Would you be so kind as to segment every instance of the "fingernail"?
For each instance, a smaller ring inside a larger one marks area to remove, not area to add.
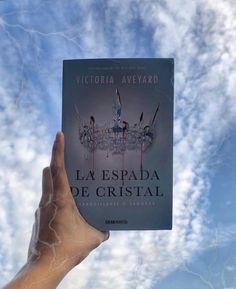
[[[56,135],[55,141],[58,141],[60,138],[62,134],[61,131],[58,131]]]

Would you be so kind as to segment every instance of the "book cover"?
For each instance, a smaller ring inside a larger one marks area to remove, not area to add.
[[[72,194],[81,214],[89,224],[101,230],[172,230],[172,198],[173,176],[173,128],[174,96],[174,60],[170,58],[123,58],[121,59],[75,59],[63,61],[62,130],[65,136],[65,164]]]

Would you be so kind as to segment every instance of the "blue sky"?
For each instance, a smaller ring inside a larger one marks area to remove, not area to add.
[[[0,1],[0,141],[0,272],[0,286],[7,282],[25,262],[35,210],[40,197],[42,168],[49,164],[51,147],[55,132],[61,128],[61,92],[62,60],[76,58],[131,57],[175,57],[174,192],[174,226],[172,232],[112,232],[109,240],[66,276],[58,288],[111,288],[166,289],[193,289],[217,288],[232,289],[236,287],[236,226],[235,222],[236,120],[236,41],[236,8],[233,1],[211,0],[140,1],[136,0],[118,1],[61,1]],[[109,267],[109,277],[106,273]]]

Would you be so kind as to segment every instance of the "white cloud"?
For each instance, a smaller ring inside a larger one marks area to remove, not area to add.
[[[51,26],[45,22],[40,32],[53,30],[53,35],[48,32],[43,34],[31,29],[33,21],[29,13],[20,13],[21,17],[14,22],[23,26],[13,27],[7,24],[8,18],[0,22],[6,30],[2,32],[5,40],[2,48],[9,48],[5,53],[10,60],[1,57],[2,69],[0,73],[5,76],[6,82],[0,89],[1,105],[6,109],[0,114],[1,126],[0,158],[2,162],[0,173],[0,231],[1,237],[0,258],[0,269],[3,273],[3,278],[0,282],[6,282],[19,268],[25,260],[33,219],[33,215],[40,193],[42,168],[48,164],[51,149],[45,122],[40,117],[40,112],[44,117],[46,112],[38,111],[38,104],[45,108],[48,103],[59,108],[59,73],[51,74],[50,66],[57,72],[62,58],[109,56],[118,57],[137,56],[152,47],[157,57],[175,57],[175,82],[176,108],[174,162],[174,227],[172,231],[112,232],[109,240],[87,258],[64,279],[58,288],[108,288],[113,287],[123,289],[132,287],[142,289],[150,288],[153,283],[177,268],[184,261],[190,260],[194,254],[210,246],[212,233],[207,228],[208,193],[210,185],[209,177],[212,173],[209,169],[211,157],[215,154],[221,138],[230,132],[236,120],[235,80],[236,43],[232,37],[236,33],[235,12],[231,1],[189,1],[179,0],[159,4],[155,1],[129,1],[109,1],[106,5],[104,13],[94,10],[92,1],[84,4],[73,2],[82,16],[75,24],[69,23],[60,10],[60,17],[52,13],[50,17],[61,20],[61,25],[57,21]],[[43,92],[37,91],[31,96],[34,79],[28,79],[28,92],[23,91],[18,101],[26,104],[18,107],[14,100],[20,86],[23,71],[27,71],[27,65],[34,58],[35,52],[39,57],[33,66],[41,86],[45,85]],[[21,34],[31,36],[34,40],[27,59],[19,57],[28,51],[15,35],[16,31]],[[224,244],[235,238],[235,228],[231,230],[223,228],[219,244]],[[150,43],[146,42],[145,33],[141,34],[137,23],[151,33]],[[38,10],[47,19],[47,10]],[[36,71],[41,60],[46,64]],[[143,47],[136,46],[141,37]],[[43,45],[49,45],[48,50],[43,51]],[[60,2],[56,0],[55,7],[60,7]],[[66,15],[70,18],[70,11],[65,11]],[[43,94],[46,90],[50,99]],[[16,81],[19,88],[13,88]],[[11,73],[18,70],[19,75]],[[30,102],[25,102],[28,95]],[[19,69],[13,70],[14,65]],[[37,48],[34,53],[34,44]]]
[[[0,178],[1,187],[0,194],[0,212],[1,217],[0,228],[1,241],[0,250],[1,261],[0,264],[0,269],[2,273],[2,278],[1,282],[10,278],[15,269],[20,267],[26,258],[28,242],[34,218],[34,212],[40,196],[41,184],[41,169],[48,164],[49,160],[47,150],[49,141],[44,128],[40,121],[36,121],[37,110],[33,110],[33,115],[27,114],[28,108],[20,109],[10,96],[11,90],[7,90],[1,89],[0,92],[3,108],[1,115],[0,146],[0,157],[1,161]],[[43,141],[46,143],[44,148]]]

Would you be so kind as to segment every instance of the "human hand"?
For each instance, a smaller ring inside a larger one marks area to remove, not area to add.
[[[109,231],[105,232],[100,231],[88,224],[81,215],[72,196],[64,164],[64,136],[62,132],[58,132],[53,146],[50,167],[44,167],[42,181],[42,196],[38,208],[35,213],[35,220],[28,253],[28,262],[33,263],[38,263],[50,266],[50,269],[60,268],[64,270],[68,271],[81,262],[89,253],[103,242],[109,238]]]
[[[76,205],[71,192],[64,164],[64,136],[60,131],[57,135],[53,146],[50,167],[44,168],[42,179],[42,194],[39,206],[35,213],[35,220],[28,252],[28,258],[26,263],[9,283],[5,285],[3,289],[23,289],[27,288],[32,289],[54,289],[71,269],[82,261],[90,252],[101,244],[101,243],[109,238],[109,231],[103,232],[98,230],[87,223],[81,215]]]

